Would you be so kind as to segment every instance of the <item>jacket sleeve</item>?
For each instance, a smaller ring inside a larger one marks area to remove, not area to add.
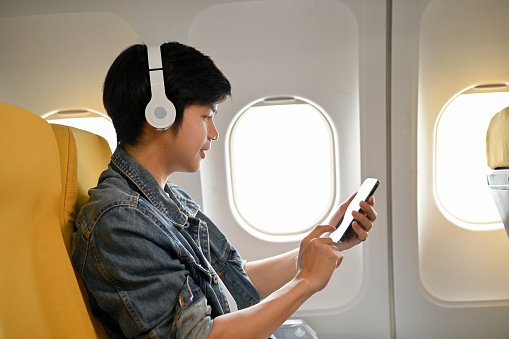
[[[148,209],[125,205],[111,207],[101,215],[90,232],[77,232],[75,239],[75,250],[73,254],[73,261],[85,284],[94,313],[103,324],[110,337],[146,338],[207,338],[211,330],[213,321],[210,317],[210,308],[202,291],[191,278],[185,264],[193,261],[193,257],[186,257],[186,252],[177,239],[179,231],[172,225],[165,224]]]

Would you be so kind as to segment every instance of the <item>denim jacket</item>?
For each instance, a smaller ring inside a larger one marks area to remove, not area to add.
[[[229,312],[228,303],[219,282],[219,275],[241,309],[259,302],[259,295],[243,269],[243,262],[240,256],[217,226],[200,210],[198,205],[180,188],[168,182],[164,190],[149,172],[119,146],[112,156],[109,166],[100,176],[98,186],[90,190],[90,198],[77,217],[73,243],[72,260],[86,287],[93,313],[101,322],[111,338],[207,338],[211,330],[214,318]]]

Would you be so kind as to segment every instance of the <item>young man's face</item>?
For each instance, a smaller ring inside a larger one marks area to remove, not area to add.
[[[187,107],[184,111],[182,123],[174,137],[170,151],[171,155],[171,164],[169,164],[175,171],[188,172],[195,172],[199,170],[201,161],[206,157],[206,153],[211,147],[211,141],[218,139],[218,132],[215,126],[213,119],[217,109],[217,105],[205,105],[195,104]]]

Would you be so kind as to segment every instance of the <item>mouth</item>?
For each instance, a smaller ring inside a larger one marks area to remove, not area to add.
[[[200,154],[202,158],[205,158],[206,156],[206,152],[210,150],[211,148],[210,144],[205,146],[200,150]]]
[[[208,148],[204,148],[200,150],[200,156],[204,159],[206,157],[206,153],[209,149],[210,151],[210,147]]]

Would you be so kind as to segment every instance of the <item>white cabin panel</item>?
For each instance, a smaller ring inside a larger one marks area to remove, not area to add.
[[[200,171],[201,177],[204,209],[223,230],[245,259],[254,260],[281,253],[298,246],[298,241],[269,240],[254,236],[239,225],[232,210],[227,166],[228,152],[227,135],[235,117],[253,102],[272,97],[296,97],[313,102],[325,111],[332,122],[337,137],[338,177],[338,202],[347,199],[358,187],[365,175],[381,176],[382,181],[385,174],[384,143],[385,133],[383,128],[373,130],[371,124],[380,127],[380,122],[367,116],[375,113],[368,108],[377,102],[361,95],[360,76],[367,80],[366,71],[377,56],[383,65],[384,52],[373,57],[373,51],[362,48],[368,39],[365,27],[374,28],[366,24],[371,15],[377,25],[385,19],[384,6],[379,6],[383,12],[372,13],[360,4],[344,3],[337,1],[300,1],[263,1],[223,4],[211,7],[199,14],[191,26],[189,42],[212,57],[232,83],[232,98],[221,104],[215,122],[220,134]],[[341,333],[354,333],[362,327],[362,313],[373,307],[380,311],[372,327],[364,327],[359,332],[364,337],[379,338],[390,335],[389,306],[372,299],[374,293],[381,300],[388,300],[385,222],[383,214],[385,203],[384,188],[377,192],[377,209],[382,215],[370,240],[371,245],[365,244],[345,252],[346,258],[325,289],[308,300],[293,317],[305,318],[321,338],[335,338]],[[375,111],[386,124],[383,98],[378,104],[379,110]],[[379,78],[369,78],[375,84],[384,84],[383,69]],[[382,158],[378,168],[372,166],[379,154]],[[383,45],[385,34],[382,30],[379,42]],[[380,246],[384,253],[381,257],[375,246]],[[365,131],[365,140],[361,141],[361,130]],[[260,138],[264,137],[264,129],[258,132]],[[381,270],[381,275],[373,270],[375,266]],[[374,150],[373,143],[378,143],[379,149]],[[311,184],[307,181],[295,185]],[[339,325],[331,327],[329,321]],[[367,111],[361,112],[361,104]],[[312,138],[311,134],[301,138]],[[373,158],[370,152],[378,154]]]
[[[399,338],[505,338],[509,332],[507,317],[509,313],[509,270],[509,239],[502,228],[488,225],[485,231],[472,229],[455,223],[443,213],[436,198],[435,163],[436,126],[443,108],[459,94],[468,89],[479,85],[509,83],[507,55],[509,41],[505,32],[509,29],[506,18],[509,13],[509,3],[502,1],[481,1],[429,0],[417,1],[395,0],[393,5],[392,92],[392,130],[393,222],[395,317],[396,333]],[[462,163],[457,163],[457,171],[462,172]],[[458,120],[457,127],[461,128],[462,122]]]

